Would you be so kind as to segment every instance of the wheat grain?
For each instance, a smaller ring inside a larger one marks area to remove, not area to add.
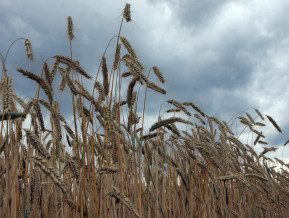
[[[45,62],[43,66],[43,69],[45,74],[45,78],[48,84],[51,85],[52,83],[50,71],[48,66],[46,62]]]
[[[258,142],[261,136],[262,135],[258,135],[255,140],[254,143],[255,146]]]
[[[150,131],[151,132],[160,127],[168,125],[172,123],[178,122],[186,124],[192,125],[194,124],[181,118],[175,117],[171,118],[170,118],[157,122],[151,126]]]
[[[51,155],[49,153],[40,141],[40,139],[35,135],[36,134],[27,129],[24,129],[24,130],[26,134],[27,141],[43,156],[47,159],[50,159],[51,157]]]
[[[135,207],[134,207],[132,202],[122,193],[115,187],[114,187],[112,191],[106,194],[112,196],[118,199],[124,203],[127,207],[135,216],[140,218],[142,217],[137,211]]]
[[[17,71],[21,73],[31,79],[37,82],[41,87],[44,91],[48,97],[50,102],[54,101],[53,100],[53,91],[51,86],[44,80],[35,74],[31,72],[18,68],[17,67]]]
[[[173,112],[174,113],[182,111],[178,108],[171,108],[173,109],[169,109],[164,112],[169,113]]]
[[[191,106],[193,109],[199,113],[204,117],[207,116],[205,114],[201,109],[191,102],[184,102],[183,105],[187,106]]]
[[[133,89],[136,84],[136,83],[138,80],[138,78],[134,78],[129,84],[127,92],[127,103],[129,107],[133,107],[132,106],[134,102],[132,101],[133,99]]]
[[[258,109],[255,109],[256,112],[261,119],[264,120],[264,118]]]
[[[147,82],[146,84],[148,88],[155,90],[157,92],[164,94],[166,94],[166,90],[165,90],[161,88],[155,84],[151,82]]]
[[[71,16],[68,16],[67,20],[68,18],[68,24],[67,29],[68,27],[67,32],[68,36],[71,41],[74,39],[73,26],[74,28],[73,22]]]
[[[266,116],[275,128],[281,133],[282,133],[282,131],[280,127],[278,125],[274,120],[273,118],[268,115],[266,115]]]
[[[76,137],[72,129],[71,129],[69,125],[65,124],[64,127],[66,131],[73,140],[77,139],[76,138]]]
[[[12,78],[9,76],[5,76],[1,81],[1,89],[2,95],[3,113],[6,114],[10,114],[12,111]]]
[[[65,186],[61,180],[61,179],[58,173],[57,174],[57,170],[50,166],[48,162],[42,158],[38,156],[34,156],[30,158],[35,162],[33,163],[37,164],[41,169],[41,170],[49,176],[57,186],[61,189],[63,193],[67,195],[68,194],[68,190],[66,186]]]
[[[60,63],[57,59],[56,59],[54,63],[52,68],[51,72],[50,76],[51,74],[51,79],[50,80],[52,84],[53,81],[55,76]]]
[[[260,156],[272,151],[276,151],[278,149],[274,147],[267,148],[265,147],[262,148],[264,149],[260,154]]]
[[[122,43],[125,47],[129,53],[132,57],[136,58],[136,54],[132,47],[128,41],[125,37],[120,37]]]
[[[196,117],[204,126],[206,124],[204,120],[197,114],[194,114],[195,119]]]
[[[178,102],[174,100],[168,100],[167,102],[174,105],[175,106],[181,110],[189,116],[191,116],[191,113],[184,107]]]
[[[119,172],[119,169],[118,168],[108,167],[101,167],[103,168],[99,168],[96,173],[99,174],[114,174]]]
[[[267,145],[269,143],[259,140],[258,143],[261,144]]]
[[[104,101],[104,89],[101,83],[97,81],[95,81],[94,86],[94,88],[96,88],[98,92],[99,97],[98,95],[98,102],[100,102]]]
[[[104,91],[104,95],[107,96],[109,92],[109,86],[108,77],[108,73],[106,61],[106,59],[103,55],[102,62],[102,67],[103,83]]]
[[[88,79],[92,79],[92,78],[79,64],[79,63],[73,60],[68,57],[62,56],[60,55],[56,55],[55,58],[60,62],[67,65],[68,66],[69,66]]]
[[[119,64],[120,58],[121,44],[117,44],[115,55],[114,64],[113,65],[113,69],[116,70]]]
[[[34,57],[32,49],[31,43],[29,39],[25,39],[26,54],[28,59],[29,59],[29,60],[31,63],[34,59]]]
[[[122,59],[121,59],[124,64],[129,68],[131,72],[136,73],[138,75],[139,79],[145,82],[149,81],[148,80],[143,73],[144,68],[142,66],[138,60],[132,56],[127,54],[125,55],[124,55]]]
[[[260,122],[256,122],[255,125],[258,126],[267,126],[265,124]]]
[[[44,121],[40,106],[37,100],[36,102],[35,100],[34,105],[34,106],[36,113],[38,119],[40,124],[41,130],[44,131],[45,129]]]
[[[255,121],[254,120],[249,113],[246,112],[246,114],[252,124],[255,125]]]
[[[154,74],[155,74],[161,83],[165,83],[165,80],[163,76],[158,67],[154,66],[153,69]]]
[[[130,22],[131,20],[131,11],[130,6],[131,8],[130,4],[126,3],[123,13],[123,16],[126,20],[126,22]]]

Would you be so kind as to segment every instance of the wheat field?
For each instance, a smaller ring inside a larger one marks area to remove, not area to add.
[[[157,66],[147,67],[143,66],[129,41],[122,34],[122,26],[131,21],[130,4],[125,4],[118,35],[110,40],[116,42],[113,57],[108,56],[105,49],[97,71],[92,77],[85,69],[74,57],[78,55],[72,53],[74,34],[72,17],[68,17],[67,31],[70,54],[59,54],[46,59],[41,72],[32,72],[26,69],[16,68],[22,79],[31,80],[38,85],[34,95],[24,99],[19,97],[14,87],[14,80],[7,72],[5,63],[7,55],[1,54],[2,66],[1,93],[0,178],[0,217],[169,217],[286,217],[289,213],[289,165],[277,158],[272,159],[267,156],[278,149],[267,144],[263,131],[270,125],[282,134],[281,129],[271,116],[263,114],[257,109],[240,114],[229,122],[208,115],[192,102],[181,102],[169,98],[164,104],[171,108],[164,110],[160,109],[157,120],[148,129],[144,128],[146,117],[146,105],[149,98],[148,93],[154,91],[156,95],[165,95],[166,91],[163,87],[165,77]],[[61,97],[64,92],[70,93],[72,115],[62,114],[63,101]],[[31,42],[24,37],[14,41],[23,41],[26,49],[27,58],[32,62],[34,58]],[[256,144],[265,146],[262,152],[256,152]],[[251,139],[247,141],[241,138],[248,133]],[[109,67],[107,58],[113,63]],[[113,44],[108,43],[107,49]]]

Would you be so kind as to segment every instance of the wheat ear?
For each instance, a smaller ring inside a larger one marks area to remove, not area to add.
[[[124,203],[127,207],[136,217],[140,218],[143,216],[141,216],[133,205],[133,204],[130,199],[129,199],[115,187],[114,187],[112,191],[107,194],[108,195],[112,196],[118,199]]]

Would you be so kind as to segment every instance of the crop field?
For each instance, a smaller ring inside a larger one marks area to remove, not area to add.
[[[0,176],[0,217],[153,217],[165,218],[178,217],[285,217],[289,215],[289,164],[278,158],[270,158],[278,148],[269,145],[263,132],[269,125],[282,134],[282,130],[270,115],[264,114],[257,109],[239,114],[227,122],[211,116],[192,102],[180,102],[167,96],[167,101],[159,104],[159,110],[155,121],[148,128],[144,128],[147,118],[146,107],[151,93],[161,96],[168,92],[163,88],[165,81],[165,73],[156,66],[143,66],[131,43],[122,34],[122,27],[132,20],[130,6],[126,4],[121,17],[120,26],[116,36],[109,39],[97,71],[91,75],[77,59],[77,54],[73,53],[74,29],[72,17],[67,18],[67,40],[71,54],[58,54],[45,60],[41,72],[21,68],[17,68],[18,79],[29,80],[37,85],[33,95],[23,98],[14,86],[14,80],[6,69],[5,61],[10,52],[1,53],[2,73],[0,89],[1,93]],[[9,49],[17,42],[21,41],[30,62],[34,59],[32,42],[24,37],[14,41]],[[69,95],[70,105],[63,104],[63,92]],[[71,114],[62,114],[62,107],[70,107]],[[263,146],[263,152],[255,149],[257,144]],[[161,105],[166,104],[171,109],[163,110]],[[106,49],[113,49],[113,56],[109,55]],[[250,135],[249,140],[243,140],[244,136]]]

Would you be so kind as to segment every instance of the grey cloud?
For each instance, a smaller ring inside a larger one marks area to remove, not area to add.
[[[179,22],[179,24],[182,25],[192,28],[196,28],[198,29],[203,27],[209,24],[223,6],[225,4],[233,0],[201,0],[203,1],[195,0],[181,0],[183,1],[175,0],[150,0],[150,2],[156,4],[160,3],[169,4],[170,8],[172,9],[173,13],[174,20],[180,21]]]
[[[150,0],[150,5],[135,2],[131,5],[135,15],[134,23],[124,25],[122,34],[128,39],[136,51],[139,58],[147,68],[157,65],[163,73],[168,83],[160,85],[168,91],[166,96],[149,91],[146,113],[156,115],[162,102],[172,98],[180,102],[192,101],[210,115],[216,116],[228,119],[236,113],[250,107],[266,107],[257,100],[260,93],[253,98],[255,89],[262,89],[260,66],[263,71],[269,70],[264,63],[271,58],[270,51],[281,47],[288,48],[286,41],[289,35],[289,28],[285,28],[289,20],[288,13],[289,3],[280,0],[278,8],[273,2],[272,10],[263,11],[256,5],[251,5],[250,1],[223,1],[219,0],[191,1],[187,0],[179,1]],[[66,34],[66,22],[67,16],[72,16],[75,24],[75,32],[76,38],[73,42],[73,55],[91,75],[95,76],[103,53],[110,38],[117,34],[124,2],[114,1],[102,1],[97,4],[93,1],[74,1],[70,4],[53,1],[44,5],[38,1],[29,0],[25,2],[19,1],[15,4],[10,4],[0,8],[0,52],[6,51],[10,43],[18,37],[26,37],[30,39],[38,60],[31,65],[31,71],[39,73],[45,59],[56,54],[69,54],[69,47]],[[17,78],[17,90],[28,95],[35,93],[33,83],[22,79],[23,77],[15,72],[16,67],[30,68],[29,64],[25,58],[25,52],[24,43],[20,45],[15,45],[11,51],[7,67],[12,74]],[[229,11],[224,10],[225,6],[232,2],[239,4],[249,12],[243,17],[236,16]],[[156,5],[166,5],[172,14],[160,14]],[[111,66],[111,55],[115,40],[107,54],[108,62]],[[271,94],[270,99],[281,92],[272,92],[266,89]],[[286,61],[286,52],[280,54],[276,52]],[[272,67],[272,73],[279,75],[279,71]],[[215,19],[229,14],[222,21]],[[23,80],[31,89],[24,88]],[[35,4],[36,11],[31,9],[31,4]],[[69,91],[66,91],[64,102],[69,95]],[[152,75],[152,81],[157,82]],[[170,105],[164,104],[164,109]],[[125,89],[122,97],[125,97]]]

